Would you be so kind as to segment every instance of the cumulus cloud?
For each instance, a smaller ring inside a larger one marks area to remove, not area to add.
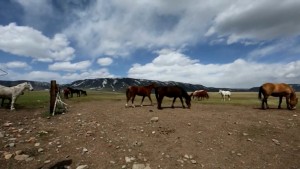
[[[68,73],[63,75],[61,79],[67,80],[70,81],[86,79],[104,78],[112,78],[116,76],[112,74],[111,75],[108,69],[104,68],[101,69],[95,70],[89,70],[84,72],[78,73]]]
[[[108,57],[104,57],[106,58],[99,58],[97,61],[98,64],[102,66],[108,66],[112,64],[113,63],[113,59]]]
[[[91,66],[91,63],[88,59],[87,61],[83,61],[74,63],[68,62],[57,62],[53,64],[49,65],[49,70],[54,70],[58,71],[56,70],[68,71],[85,70],[90,66]]]
[[[158,80],[167,81],[176,81],[197,84],[201,84],[206,86],[217,87],[242,88],[247,88],[257,86],[265,82],[277,82],[296,83],[300,83],[300,74],[298,73],[300,70],[300,61],[296,61],[285,64],[278,63],[274,64],[259,63],[238,59],[231,63],[223,64],[202,64],[198,61],[191,58],[181,53],[176,53],[175,51],[158,55],[152,62],[144,65],[139,64],[135,64],[128,70],[128,77],[137,78]],[[174,63],[178,64],[167,64],[173,56]],[[277,73],[277,69],[281,69]],[[185,60],[184,63],[180,61]]]
[[[254,41],[273,40],[278,38],[295,37],[300,35],[299,31],[300,27],[300,20],[298,19],[300,15],[300,1],[289,0],[285,1],[277,0],[262,0],[258,1],[237,1],[231,4],[229,7],[217,14],[210,29],[206,32],[206,36],[217,35],[217,37],[227,37],[227,43],[229,44],[246,41]]]
[[[77,17],[79,18],[63,31],[71,38],[76,41],[79,47],[94,56],[100,55],[115,56],[127,56],[138,48],[155,49],[160,48],[165,46],[178,48],[187,44],[193,45],[200,40],[209,25],[209,20],[215,15],[216,7],[222,6],[227,3],[221,2],[215,4],[209,1],[199,1],[195,0],[189,1],[128,1],[129,0],[121,1],[104,1],[98,0],[87,10],[80,10]]]
[[[17,61],[11,61],[13,62],[9,62],[4,65],[6,67],[12,69],[20,68],[29,69],[32,67],[30,66],[25,62]]]
[[[52,39],[45,36],[41,32],[30,27],[24,26],[18,26],[14,23],[10,23],[9,25],[5,26],[0,25],[0,50],[9,53],[20,56],[33,58],[35,60],[43,62],[62,61],[67,61],[71,60],[74,56],[74,52],[75,50],[71,47],[69,47],[69,42],[65,35],[61,34],[55,34]]]

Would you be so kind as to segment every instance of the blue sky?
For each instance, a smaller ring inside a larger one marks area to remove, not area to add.
[[[0,5],[0,68],[9,74],[5,75],[0,71],[0,80],[25,80],[46,81],[55,80],[59,83],[69,83],[76,80],[113,77],[111,78],[127,77],[166,81],[176,81],[204,85],[210,87],[248,88],[261,85],[266,82],[300,83],[300,0],[262,0],[258,1],[248,0],[225,0],[221,1],[191,0],[184,1],[180,0],[92,0],[88,1],[84,0],[1,0]]]

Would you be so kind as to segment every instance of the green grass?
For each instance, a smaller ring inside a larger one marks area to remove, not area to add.
[[[192,104],[208,104],[231,105],[241,105],[250,106],[248,105],[256,106],[260,106],[261,102],[258,98],[258,92],[232,92],[231,101],[222,101],[219,92],[209,92],[209,96],[210,96],[208,100],[199,101],[195,100],[192,100]],[[26,91],[24,95],[21,95],[18,99],[16,103],[16,108],[23,108],[23,107],[31,109],[32,108],[45,108],[45,111],[47,111],[49,107],[50,99],[49,91],[29,91],[31,92]],[[126,98],[125,93],[112,92],[102,91],[97,91],[87,90],[88,96],[77,97],[76,95],[68,100],[68,102],[76,103],[80,102],[99,101],[104,101],[108,100],[113,101],[121,101],[126,102]],[[278,98],[273,97],[269,97],[268,104],[269,102],[270,107],[277,107],[278,103]],[[135,104],[140,104],[142,96],[136,96],[135,100]],[[171,102],[173,99],[165,97],[163,102]],[[151,96],[153,103],[156,103],[155,95],[153,93]],[[145,98],[145,104],[149,102],[148,98]],[[285,107],[285,98],[282,103]],[[175,102],[179,102],[178,98]],[[298,97],[300,94],[297,93]],[[62,99],[64,99],[62,94]]]

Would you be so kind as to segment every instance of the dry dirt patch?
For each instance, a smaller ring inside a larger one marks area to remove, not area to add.
[[[182,168],[300,168],[300,122],[298,109],[291,111],[284,109],[261,110],[257,107],[245,106],[193,104],[191,109],[177,108],[173,109],[166,107],[162,110],[158,110],[155,106],[148,106],[132,108],[125,108],[123,101],[106,101],[80,102],[75,104],[69,103],[71,107],[67,113],[49,118],[43,117],[44,109],[20,109],[12,112],[5,109],[0,109],[0,141],[1,155],[0,168],[23,168],[34,169],[40,167],[46,168],[62,160],[72,160],[71,168],[75,168],[81,165],[86,165],[90,168],[95,169],[101,168],[106,169],[132,168],[134,164],[142,164],[147,165],[151,168],[163,168],[167,169]],[[29,157],[24,160],[16,160],[15,158],[20,151]],[[5,159],[6,154],[12,154],[11,158]],[[158,121],[150,119],[158,116]]]

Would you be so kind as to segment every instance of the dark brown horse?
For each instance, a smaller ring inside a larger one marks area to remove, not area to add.
[[[195,96],[198,100],[200,99],[201,100],[205,99],[209,99],[209,96],[207,91],[205,90],[197,90],[190,94],[190,95],[194,100]]]
[[[66,99],[68,99],[70,94],[71,94],[70,90],[67,88],[66,87],[63,91],[64,97]]]
[[[152,105],[151,92],[154,87],[155,87],[155,83],[150,84],[152,85],[144,86],[129,86],[126,91],[126,93],[127,101],[125,106],[127,107],[128,105],[129,100],[131,99],[132,105],[132,107],[135,107],[134,102],[135,97],[136,95],[141,96],[142,96],[141,106],[143,106],[143,102],[145,97],[147,96],[151,102],[151,106]]]
[[[172,98],[174,98],[172,103],[171,107],[174,108],[174,103],[177,97],[179,97],[181,101],[183,109],[184,108],[185,108],[182,98],[183,97],[185,98],[185,102],[186,102],[188,108],[192,107],[191,106],[191,98],[188,94],[182,87],[176,86],[162,86],[160,87],[156,87],[155,89],[155,93],[158,105],[157,107],[158,109],[162,109],[161,105],[164,97],[165,96]]]
[[[267,101],[268,97],[270,96],[279,97],[279,103],[278,107],[280,110],[281,106],[282,98],[285,97],[286,99],[287,108],[290,109],[294,109],[298,101],[298,99],[296,96],[296,94],[293,88],[287,84],[282,83],[280,84],[266,83],[262,85],[259,90],[259,94],[258,96],[260,100],[262,100],[261,108],[264,109],[265,109],[265,104],[268,109],[269,107]],[[262,95],[264,96],[262,99]]]

